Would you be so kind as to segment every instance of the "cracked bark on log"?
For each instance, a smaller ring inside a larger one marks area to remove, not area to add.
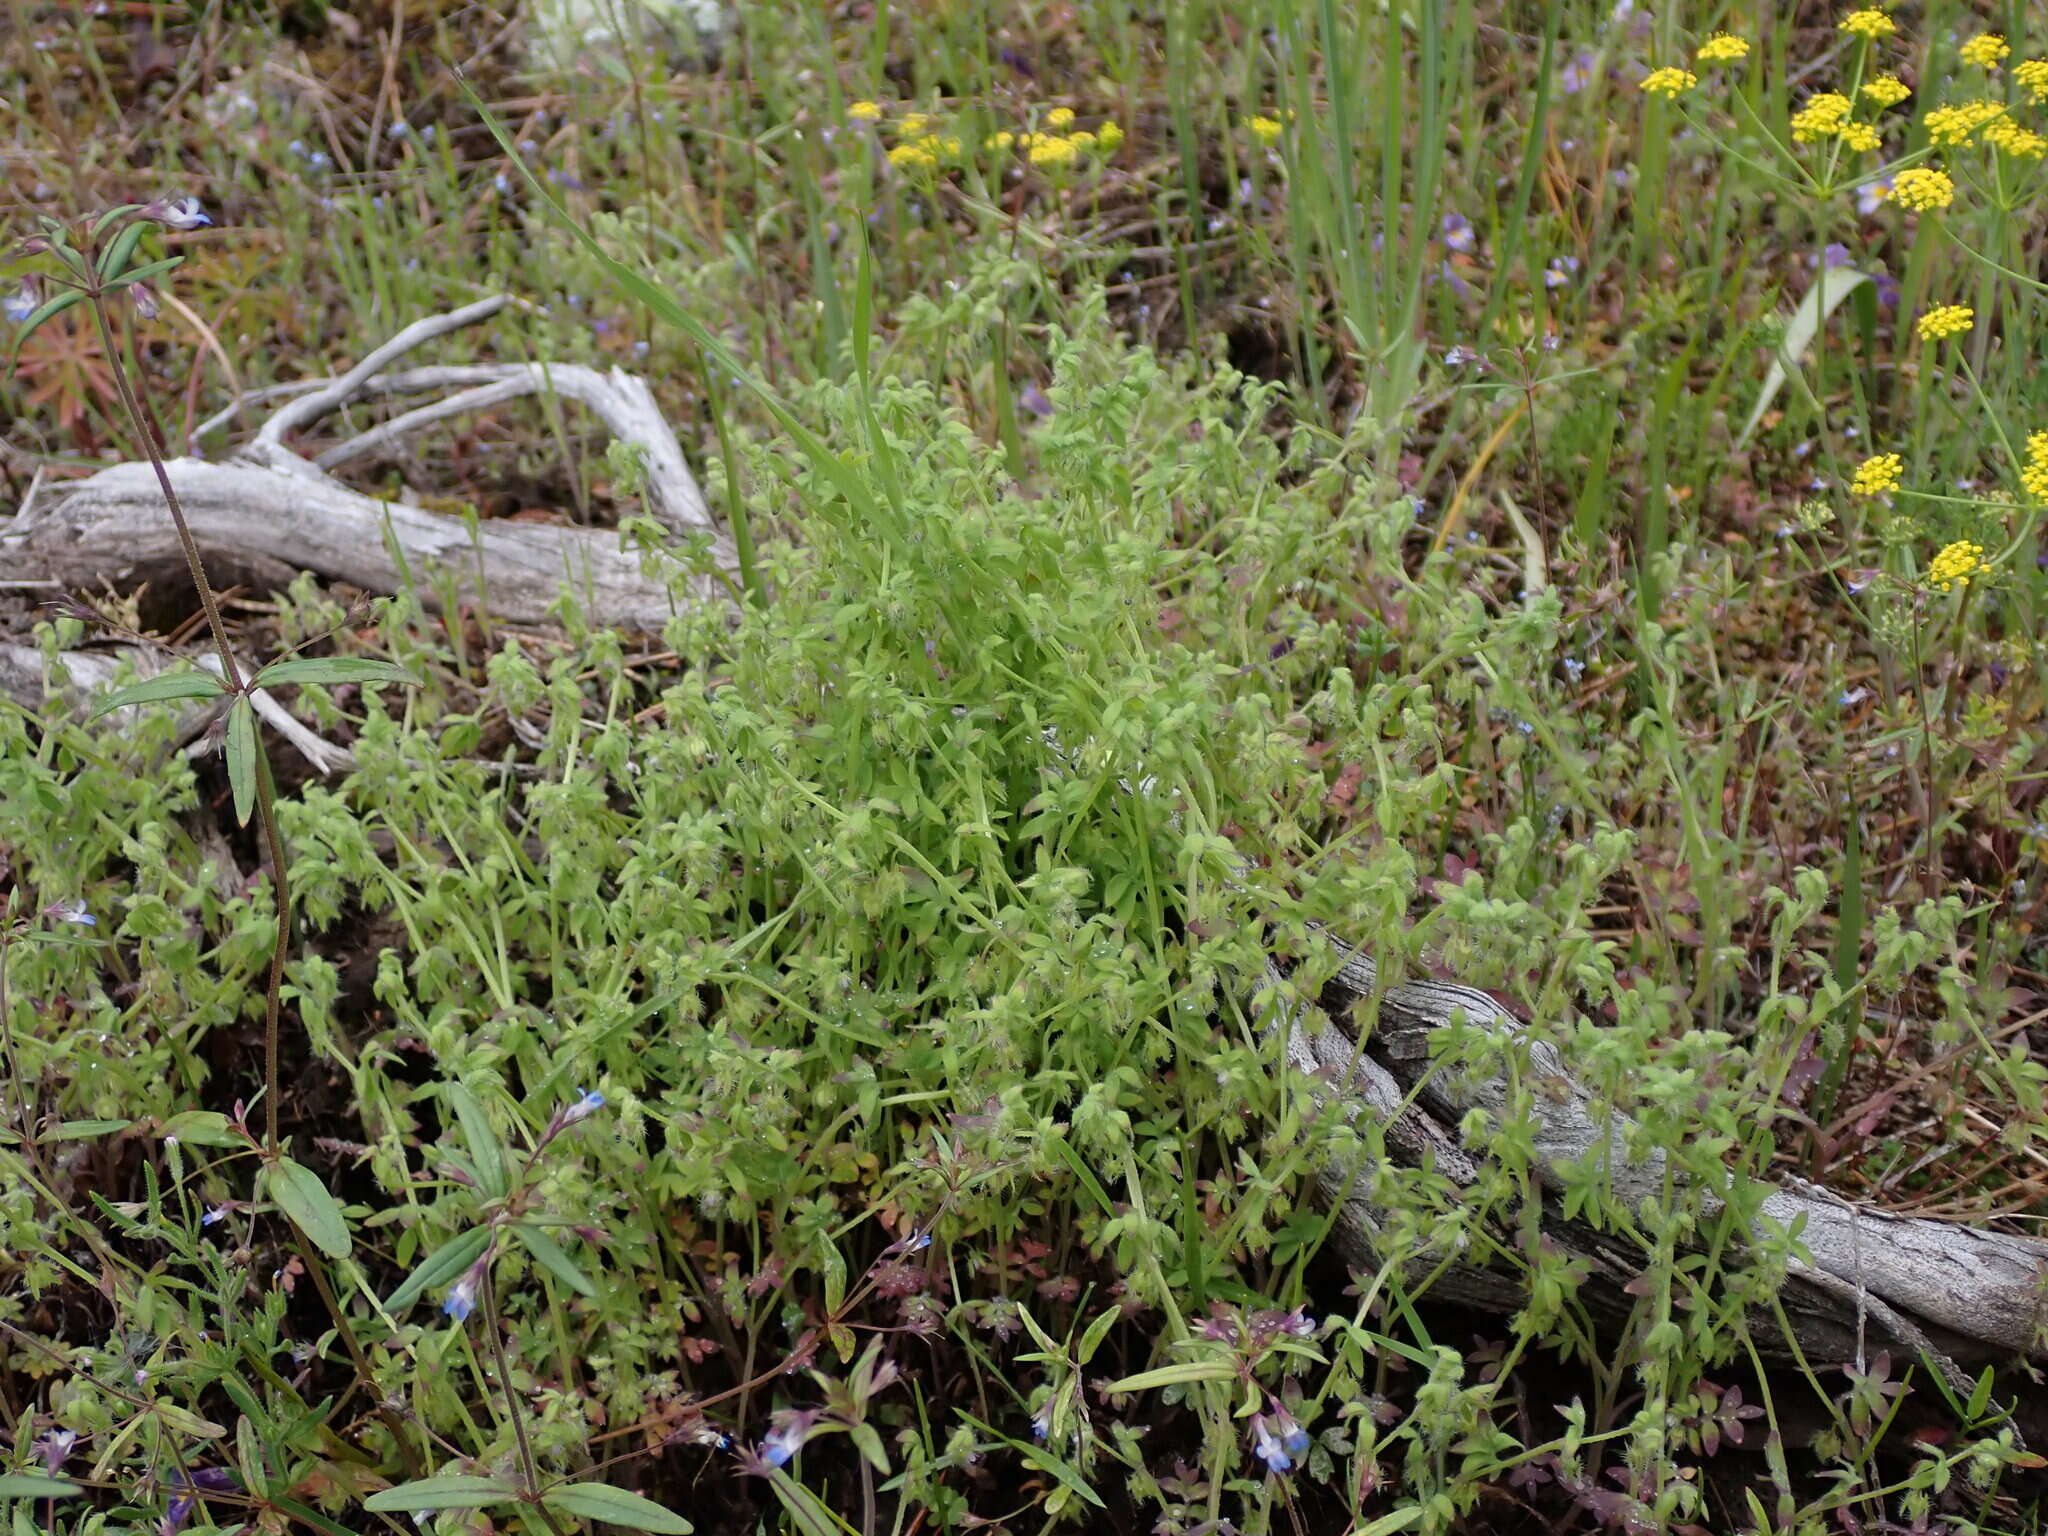
[[[1317,1001],[1328,1023],[1298,1003],[1285,1018],[1288,1060],[1323,1081],[1344,1112],[1379,1122],[1389,1154],[1408,1167],[1432,1157],[1437,1171],[1458,1185],[1473,1184],[1480,1170],[1454,1129],[1470,1109],[1504,1113],[1510,1085],[1503,1077],[1472,1083],[1430,1066],[1430,1035],[1461,1017],[1468,1026],[1514,1037],[1528,1050],[1528,1073],[1552,1085],[1553,1094],[1535,1094],[1536,1176],[1545,1196],[1542,1230],[1565,1253],[1589,1266],[1580,1299],[1602,1322],[1619,1324],[1634,1305],[1624,1288],[1642,1272],[1637,1246],[1562,1214],[1558,1168],[1607,1144],[1614,1191],[1628,1202],[1660,1192],[1670,1171],[1661,1151],[1631,1160],[1625,1153],[1626,1124],[1601,1112],[1552,1044],[1536,1038],[1482,990],[1434,981],[1407,981],[1379,991],[1372,959],[1345,945],[1346,963]],[[1763,1203],[1763,1222],[1782,1229],[1803,1218],[1802,1241],[1812,1261],[1793,1263],[1779,1296],[1790,1332],[1765,1308],[1750,1313],[1753,1335],[1766,1356],[1818,1364],[1866,1360],[1884,1348],[1903,1360],[1924,1359],[1967,1393],[1966,1366],[2048,1359],[2048,1241],[1884,1213],[1798,1180],[1786,1180]],[[1354,1264],[1376,1264],[1381,1215],[1354,1185],[1354,1168],[1324,1169],[1324,1198],[1340,1202],[1337,1236]],[[1517,1274],[1458,1256],[1431,1289],[1440,1298],[1490,1309],[1517,1308],[1525,1300]],[[1377,1019],[1361,1050],[1357,1018],[1376,997]],[[1267,978],[1271,989],[1287,985],[1276,969]]]

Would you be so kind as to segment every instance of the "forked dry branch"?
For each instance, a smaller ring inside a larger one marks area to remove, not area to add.
[[[591,623],[656,633],[674,612],[664,555],[623,547],[618,532],[495,520],[470,525],[407,500],[384,501],[355,492],[326,472],[448,416],[543,390],[582,402],[622,441],[641,449],[649,514],[675,534],[708,536],[720,570],[736,563],[646,382],[627,373],[565,364],[503,364],[382,371],[403,354],[454,329],[495,316],[506,300],[493,298],[411,325],[344,375],[291,398],[274,412],[242,450],[221,462],[179,457],[167,466],[204,556],[221,568],[280,585],[302,569],[380,595],[411,583],[424,602],[435,603],[447,573],[461,601],[476,602],[505,623],[545,625],[565,583],[582,597]],[[0,556],[16,581],[47,581],[73,587],[127,586],[157,571],[183,572],[184,560],[150,464],[133,461],[40,493],[0,530]],[[306,459],[285,440],[360,398],[450,389],[461,392],[388,421]],[[685,589],[692,601],[719,601],[723,590],[715,577],[693,573]]]

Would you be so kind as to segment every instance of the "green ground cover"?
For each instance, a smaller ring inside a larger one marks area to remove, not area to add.
[[[342,370],[411,320],[503,291],[515,307],[432,357],[598,363],[649,376],[747,569],[646,637],[565,595],[554,630],[514,630],[428,586],[367,607],[313,579],[223,600],[238,648],[330,662],[281,697],[357,762],[326,781],[250,733],[187,756],[170,705],[118,724],[0,701],[0,1416],[13,1529],[654,1530],[1697,1530],[2039,1529],[2039,1480],[2000,1409],[2043,1390],[2024,1361],[1963,1404],[1907,1360],[1760,1371],[1741,1319],[1784,1255],[1694,1248],[1703,1196],[1634,1209],[1588,1179],[1581,1213],[1644,1255],[1635,1315],[1602,1330],[1526,1212],[1533,1154],[1513,1117],[1464,1127],[1490,1172],[1473,1190],[1387,1163],[1376,1128],[1329,1113],[1256,1014],[1271,956],[1312,999],[1341,932],[1396,976],[1450,974],[1506,998],[1687,1171],[1742,1191],[1791,1170],[1883,1207],[2038,1233],[2044,1187],[2042,506],[2048,502],[2040,263],[2048,26],[2022,8],[1169,2],[1165,7],[757,2],[674,47],[529,68],[516,14],[480,5],[8,7],[0,40],[8,242],[133,201],[196,196],[212,225],[148,229],[137,259],[181,256],[147,319],[124,291],[33,326],[0,381],[10,497],[141,453],[120,388],[132,379],[175,453],[224,454],[244,427],[194,431],[239,393]],[[571,407],[530,399],[445,423],[343,478],[481,520],[539,515],[651,539],[637,467]],[[0,593],[0,635],[58,652],[142,626],[206,647],[190,590]],[[1314,1179],[1334,1159],[1393,1213],[1380,1269],[1347,1273]],[[1528,1276],[1527,1308],[1484,1317],[1431,1300],[1428,1264],[1478,1247]],[[263,828],[274,797],[293,920],[276,1014],[265,1006],[278,911]],[[57,257],[28,251],[6,269],[19,319],[59,292]]]

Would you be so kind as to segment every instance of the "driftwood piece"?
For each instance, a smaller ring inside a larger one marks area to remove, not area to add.
[[[141,681],[181,663],[174,652],[130,645],[111,652],[73,651],[59,653],[66,681],[59,683],[51,676],[38,647],[0,641],[0,694],[14,699],[28,709],[37,710],[53,699],[68,713],[83,715],[92,708],[93,700],[113,686],[124,665],[133,667],[132,680]],[[323,778],[355,768],[353,752],[325,740],[294,716],[267,689],[257,688],[248,695],[257,714]],[[173,737],[188,756],[197,757],[216,749],[203,735],[222,710],[217,703],[185,701]],[[112,723],[121,727],[149,706],[129,706],[109,712]],[[202,651],[194,659],[196,665],[218,676],[222,670],[217,655]],[[236,658],[245,678],[257,670],[245,656]]]
[[[1409,981],[1379,991],[1375,962],[1347,946],[1345,964],[1320,997],[1321,1013],[1298,1005],[1286,1019],[1288,1060],[1328,1085],[1326,1101],[1382,1125],[1388,1154],[1409,1167],[1432,1158],[1434,1169],[1458,1185],[1470,1185],[1478,1170],[1454,1129],[1470,1110],[1506,1113],[1506,1081],[1462,1081],[1452,1072],[1431,1069],[1429,1036],[1454,1022],[1515,1038],[1527,1053],[1527,1072],[1551,1090],[1535,1096],[1536,1179],[1545,1191],[1544,1234],[1589,1271],[1579,1298],[1598,1319],[1618,1323],[1633,1307],[1624,1288],[1641,1273],[1641,1253],[1627,1240],[1564,1217],[1554,1198],[1560,1166],[1606,1145],[1613,1188],[1625,1201],[1657,1195],[1670,1172],[1662,1152],[1628,1156],[1626,1122],[1599,1109],[1552,1044],[1536,1038],[1482,990],[1434,981]],[[1802,1181],[1787,1181],[1766,1201],[1757,1237],[1805,1221],[1799,1237],[1811,1260],[1793,1263],[1778,1298],[1790,1328],[1761,1308],[1751,1318],[1754,1337],[1767,1355],[1819,1363],[1862,1362],[1885,1348],[1904,1360],[1924,1360],[1967,1391],[1966,1366],[2048,1359],[2048,1242],[1889,1213],[1855,1204]],[[1341,1203],[1336,1235],[1348,1259],[1375,1264],[1382,1220],[1349,1168],[1324,1170],[1325,1197]],[[1431,1291],[1443,1299],[1496,1309],[1521,1305],[1518,1277],[1465,1256],[1453,1256]],[[1376,1021],[1361,1048],[1357,1016],[1376,1001]],[[1274,994],[1285,982],[1275,971],[1267,980]]]
[[[492,299],[411,325],[343,376],[297,395],[266,420],[247,447],[223,463],[180,457],[167,467],[204,556],[243,579],[278,587],[302,569],[377,593],[397,592],[410,574],[423,601],[436,604],[447,573],[458,601],[478,603],[506,623],[544,625],[564,585],[581,596],[592,623],[656,633],[672,614],[671,557],[624,548],[616,531],[485,520],[475,526],[405,501],[387,502],[359,494],[324,472],[450,414],[545,390],[584,402],[619,439],[642,450],[650,515],[676,534],[708,536],[719,568],[734,564],[729,542],[717,532],[681,449],[643,381],[616,369],[608,373],[575,365],[516,364],[381,371],[408,349],[502,309],[503,299]],[[159,574],[176,580],[184,560],[151,466],[137,461],[43,492],[0,529],[0,556],[13,580],[55,582],[67,586],[124,585]],[[410,412],[305,460],[284,439],[360,397],[451,388],[464,393]],[[697,573],[684,589],[691,601],[718,601],[717,578]]]

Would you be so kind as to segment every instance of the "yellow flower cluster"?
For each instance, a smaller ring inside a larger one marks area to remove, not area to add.
[[[2029,92],[2035,105],[2048,101],[2048,60],[2027,60],[2016,66],[2011,74],[2014,81]]]
[[[1996,69],[2001,61],[2010,53],[2010,48],[2003,36],[1993,33],[1975,36],[1960,48],[1960,56],[1963,62],[1987,70]]]
[[[1983,141],[2004,153],[2018,157],[2041,159],[2048,151],[2048,138],[2025,128],[2007,118],[2002,118],[1984,129],[1982,135]]]
[[[943,139],[927,135],[914,142],[900,143],[889,150],[887,158],[892,165],[904,170],[925,171],[937,170],[946,154],[957,154],[959,147],[958,139]]]
[[[1974,312],[1971,307],[1959,305],[1939,305],[1926,312],[1917,323],[1916,331],[1922,341],[1931,341],[1968,331],[1973,323]]]
[[[1840,30],[1874,41],[1896,32],[1896,24],[1884,11],[1873,8],[1865,8],[1853,12],[1840,23]]]
[[[1865,83],[1861,88],[1861,94],[1881,109],[1896,105],[1911,95],[1911,89],[1894,75],[1883,75]]]
[[[883,116],[882,108],[873,100],[859,100],[850,104],[846,110],[847,117],[852,120],[862,122],[875,122]]]
[[[2021,470],[2020,477],[2023,488],[2035,501],[2048,501],[2048,431],[2031,433],[2027,441],[2027,461]]]
[[[1839,131],[1843,143],[1850,150],[1860,152],[1876,150],[1881,145],[1882,135],[1875,127],[1864,123],[1851,122],[1843,125]]]
[[[1889,194],[1891,200],[1906,208],[1918,211],[1934,211],[1948,208],[1954,199],[1954,183],[1948,175],[1941,171],[1924,167],[1913,167],[1898,173]]]
[[[1897,489],[1902,482],[1903,464],[1901,456],[1895,453],[1883,453],[1865,460],[1858,468],[1852,480],[1851,492],[1859,496],[1873,496]]]
[[[1709,39],[1696,50],[1696,60],[1707,63],[1732,62],[1744,59],[1748,54],[1750,45],[1746,40],[1727,33],[1720,33]]]
[[[1841,132],[1848,121],[1852,105],[1849,98],[1838,93],[1824,92],[1811,97],[1804,108],[1791,118],[1790,124],[1795,142],[1807,143],[1834,136]]]
[[[1989,562],[1985,561],[1983,546],[1966,540],[1957,540],[1945,546],[1929,564],[1926,574],[1928,586],[1946,593],[1956,586],[1966,587],[1972,577],[1983,575],[1991,569]]]
[[[1245,125],[1249,130],[1261,143],[1269,146],[1279,139],[1283,131],[1283,123],[1272,117],[1259,115],[1248,118]]]
[[[1644,92],[1662,94],[1673,100],[1683,92],[1696,86],[1699,80],[1695,74],[1682,68],[1668,66],[1654,70],[1641,82],[1640,87]]]
[[[1066,134],[998,131],[987,136],[982,143],[985,149],[998,152],[1022,150],[1033,165],[1043,168],[1063,168],[1071,165],[1087,153],[1111,154],[1124,142],[1124,132],[1115,121],[1106,121],[1094,130],[1078,129]],[[1072,109],[1057,106],[1046,114],[1045,121],[1051,127],[1066,128],[1076,119]]]
[[[2006,111],[2004,104],[1988,100],[1979,100],[1930,110],[1924,118],[1931,142],[1938,146],[1953,147],[1967,144],[1980,129],[2005,115]]]

